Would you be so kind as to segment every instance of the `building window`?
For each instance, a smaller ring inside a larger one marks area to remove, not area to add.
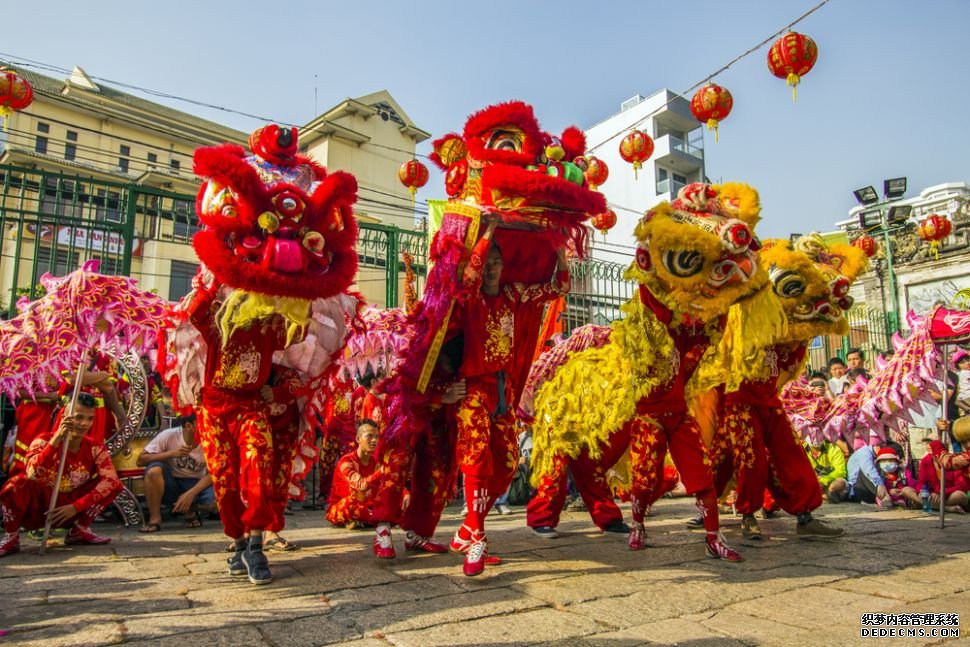
[[[106,275],[121,275],[123,268],[122,258],[115,256],[103,256],[101,257],[95,256],[90,260],[100,260],[99,273]]]
[[[70,253],[66,250],[60,249],[56,251],[56,255],[52,255],[52,249],[49,247],[42,246],[37,248],[37,262],[34,268],[33,275],[33,284],[38,283],[39,277],[46,272],[50,272],[55,276],[63,276],[78,268],[78,252]]]
[[[157,162],[157,154],[149,152],[148,154],[147,152],[147,160],[149,164],[156,164]]]
[[[175,240],[188,241],[199,229],[196,223],[193,203],[189,201],[177,200],[173,206],[173,235]]]
[[[171,262],[170,281],[168,299],[174,302],[179,300],[191,290],[191,282],[197,271],[199,266],[196,264],[174,260]]]
[[[126,145],[120,145],[120,155],[118,165],[119,170],[123,173],[129,173],[129,165],[130,147]]]
[[[76,142],[78,141],[78,134],[77,132],[68,130],[66,133],[66,139],[67,141]]]
[[[177,160],[173,159],[171,160],[170,161],[170,166],[173,171],[177,173],[179,172],[180,168],[180,162]]]
[[[120,205],[120,194],[115,191],[107,191],[103,189],[97,189],[97,196],[94,200],[95,208],[95,219],[99,221],[115,222],[118,223],[122,222],[122,215]]]
[[[38,122],[37,127],[37,131],[45,134],[49,134],[50,130],[50,125],[46,123],[42,122]]]
[[[51,216],[59,216],[67,218],[81,217],[83,205],[80,199],[84,190],[83,186],[76,186],[73,181],[52,179],[49,183],[42,184],[42,191],[40,209],[41,214]]]
[[[43,136],[38,135],[36,138],[35,147],[35,152],[42,154],[46,154],[48,149],[48,138]]]
[[[70,143],[65,143],[65,152],[64,156],[66,160],[72,161],[76,159],[76,144]]]

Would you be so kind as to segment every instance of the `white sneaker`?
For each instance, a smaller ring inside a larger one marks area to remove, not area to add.
[[[498,504],[494,507],[497,513],[504,516],[512,514],[512,509],[508,505],[504,504]]]

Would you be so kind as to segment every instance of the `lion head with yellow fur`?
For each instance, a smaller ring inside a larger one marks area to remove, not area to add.
[[[674,314],[674,321],[689,320],[709,321],[725,313],[732,304],[756,293],[767,284],[768,276],[759,263],[757,254],[760,244],[752,229],[760,219],[759,194],[751,187],[736,182],[715,186],[695,182],[682,188],[673,202],[665,202],[651,209],[636,227],[637,250],[635,260],[627,274],[627,278],[638,282]]]
[[[852,283],[867,267],[867,260],[863,251],[852,246],[839,244],[827,245],[818,233],[813,233],[801,237],[793,242],[786,240],[772,240],[766,242],[759,255],[768,272],[772,285],[772,292],[780,302],[787,318],[787,337],[777,341],[805,341],[820,335],[848,335],[848,322],[845,315],[854,302],[848,293]]]

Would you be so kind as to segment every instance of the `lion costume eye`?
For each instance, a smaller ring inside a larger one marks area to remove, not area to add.
[[[502,130],[495,130],[487,138],[485,148],[493,150],[502,150],[514,152],[521,152],[522,144],[520,135],[514,132]]]
[[[704,258],[699,252],[690,250],[681,251],[669,250],[664,252],[663,257],[663,263],[665,268],[673,275],[681,278],[686,278],[694,275],[700,272],[704,262]]]
[[[779,296],[785,298],[794,298],[802,295],[805,290],[805,283],[801,276],[794,272],[789,271],[785,271],[771,277],[773,282],[773,291]]]

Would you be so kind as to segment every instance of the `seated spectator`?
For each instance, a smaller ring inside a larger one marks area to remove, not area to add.
[[[970,503],[967,492],[970,488],[970,483],[962,470],[954,469],[948,469],[945,473],[946,511],[963,514],[970,510]],[[920,461],[918,485],[921,491],[929,493],[929,499],[932,509],[939,510],[941,501],[940,492],[940,475],[941,467],[940,462],[932,453],[928,453]]]
[[[203,524],[197,510],[199,505],[212,506],[215,502],[212,479],[207,470],[201,446],[195,440],[196,419],[195,414],[175,420],[176,426],[162,431],[151,440],[137,459],[137,466],[146,467],[144,478],[145,498],[149,513],[148,523],[139,530],[143,533],[152,533],[161,530],[161,503],[171,506],[173,512],[185,514],[185,527],[196,528]]]
[[[865,445],[852,453],[847,464],[847,471],[848,499],[852,501],[876,504],[884,508],[892,508],[894,504],[886,484],[885,472],[877,464],[877,447]],[[896,463],[898,467],[898,457],[902,453],[898,445],[894,443],[887,443],[885,447],[891,447],[896,455]],[[884,462],[884,467],[889,468],[890,463]]]
[[[372,420],[364,419],[357,424],[357,448],[339,459],[335,469],[326,518],[332,525],[353,528],[376,524],[373,514],[372,496],[376,493],[378,482],[382,475],[379,461],[373,456],[379,440],[378,424]],[[405,508],[409,498],[406,494],[404,504]]]
[[[4,533],[0,540],[0,557],[20,551],[19,532],[21,527],[28,530],[43,529],[59,467],[62,443],[68,443],[63,477],[58,488],[57,505],[50,513],[51,528],[70,528],[65,538],[65,544],[105,544],[111,541],[110,537],[97,536],[89,526],[103,510],[113,502],[122,487],[109,455],[103,445],[92,441],[87,435],[94,423],[96,402],[90,394],[80,393],[73,414],[62,416],[54,432],[44,434],[34,439],[27,452],[25,471],[9,479],[0,492],[0,504],[3,514]]]
[[[907,476],[901,465],[900,456],[893,447],[886,446],[880,448],[876,454],[876,465],[879,470],[893,506],[906,507],[917,509],[921,506],[921,501],[914,488],[910,486]],[[877,503],[882,506],[882,502],[877,499]]]
[[[829,389],[833,395],[840,395],[848,383],[848,378],[846,374],[847,369],[845,364],[840,357],[834,357],[829,360],[828,365],[831,376],[828,382]]]
[[[848,496],[847,479],[847,471],[845,457],[842,451],[836,444],[827,441],[823,441],[817,444],[811,444],[806,446],[807,455],[812,466],[816,473],[820,487],[830,502],[836,503],[845,500]]]

